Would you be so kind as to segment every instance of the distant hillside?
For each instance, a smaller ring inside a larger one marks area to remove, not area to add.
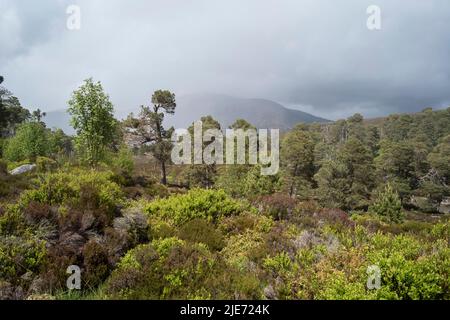
[[[220,122],[223,127],[227,127],[233,123],[236,119],[242,118],[253,124],[258,128],[278,128],[281,130],[287,130],[295,126],[298,123],[327,122],[329,121],[298,110],[289,109],[273,101],[262,99],[246,99],[214,94],[206,94],[202,95],[190,95],[177,98],[177,107],[175,115],[166,117],[167,125],[172,125],[177,128],[186,128],[194,121],[199,119],[203,116],[210,115]]]
[[[258,128],[277,128],[284,131],[292,128],[298,123],[302,122],[306,123],[319,122],[323,123],[329,121],[298,110],[289,109],[273,101],[262,99],[246,99],[214,94],[204,94],[202,95],[190,95],[177,97],[177,106],[175,115],[170,115],[166,117],[165,122],[167,126],[173,126],[176,128],[187,128],[195,121],[199,119],[203,116],[211,115],[225,128],[232,124],[235,120],[241,118],[248,121]],[[74,130],[70,125],[70,116],[64,110],[48,112],[44,119],[48,127],[62,128],[67,134],[74,134]],[[139,109],[136,105],[136,108],[125,111],[119,110],[115,113],[119,119],[126,118],[127,114],[131,112],[135,114],[139,113]]]

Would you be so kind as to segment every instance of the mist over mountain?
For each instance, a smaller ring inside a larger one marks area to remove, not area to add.
[[[166,116],[166,124],[172,125],[176,128],[186,128],[203,116],[210,115],[221,123],[223,128],[230,126],[235,120],[241,118],[246,120],[258,128],[277,128],[281,130],[287,130],[292,128],[298,123],[326,122],[329,121],[301,111],[286,108],[280,104],[270,100],[253,98],[249,99],[239,98],[225,95],[213,94],[194,94],[180,97],[177,101],[177,109],[174,116]]]
[[[190,95],[181,96],[177,98],[177,107],[174,115],[166,115],[165,122],[166,126],[173,126],[176,128],[187,128],[195,121],[204,116],[210,115],[220,122],[223,128],[227,128],[237,119],[241,118],[246,120],[258,128],[276,128],[284,131],[293,128],[297,123],[328,122],[328,120],[297,110],[289,109],[278,103],[264,99],[247,99],[217,94],[194,94]],[[48,112],[44,120],[49,128],[60,128],[69,134],[74,134],[74,130],[70,125],[70,115],[64,110]],[[116,116],[120,119],[125,119],[129,113],[133,112],[136,117],[139,112],[139,106],[134,108],[125,110],[116,110]]]

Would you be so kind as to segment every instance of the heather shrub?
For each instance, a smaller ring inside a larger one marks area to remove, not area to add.
[[[57,168],[58,164],[55,160],[45,157],[37,157],[36,161],[36,165],[39,172],[46,172],[51,171]]]
[[[31,172],[33,173],[18,175],[4,175],[0,174],[0,200],[10,199],[14,199],[24,190],[28,189],[31,183],[31,179],[35,172]]]
[[[151,244],[141,245],[129,251],[122,259],[117,268],[106,282],[104,290],[108,297],[122,299],[190,299],[231,298],[233,294],[232,286],[239,281],[243,286],[247,285],[246,291],[255,290],[254,286],[250,289],[251,284],[247,284],[239,276],[227,269],[223,262],[212,254],[204,245],[188,243],[174,237],[155,241]]]
[[[122,192],[117,184],[111,181],[112,174],[109,172],[79,169],[66,170],[55,173],[50,173],[45,175],[37,181],[37,189],[27,191],[21,197],[20,202],[22,206],[26,206],[32,201],[54,205],[60,205],[76,207],[83,207],[90,206],[94,208],[102,207],[111,212],[124,201]]]
[[[172,196],[166,199],[161,199],[151,202],[146,206],[145,210],[150,216],[156,216],[172,222],[176,225],[180,225],[193,219],[200,218],[205,219],[211,222],[215,222],[222,217],[238,214],[244,210],[245,206],[241,203],[227,196],[225,192],[221,190],[214,190],[194,189],[185,194]]]
[[[222,256],[228,264],[242,271],[247,271],[252,267],[251,259],[252,261],[251,255],[257,255],[260,250],[261,245],[264,243],[264,239],[261,233],[254,230],[248,230],[242,234],[233,235],[226,240],[226,244],[224,248],[221,252]],[[258,255],[265,255],[265,251],[264,253]]]
[[[169,223],[160,219],[156,217],[151,217],[149,220],[149,238],[152,239],[161,239],[168,238],[176,236],[178,232],[176,228]]]
[[[146,194],[153,198],[167,198],[170,194],[169,189],[165,186],[159,183],[153,182],[154,183],[150,183],[145,190],[146,190]]]
[[[321,209],[320,205],[315,201],[309,200],[311,201],[304,201],[297,204],[294,211],[296,217],[297,216],[310,216],[320,211]]]
[[[87,242],[83,249],[84,265],[83,276],[82,278],[86,286],[90,288],[94,288],[101,284],[109,275],[110,269],[108,258],[108,251],[106,247],[95,240],[90,240],[92,241]]]
[[[338,209],[323,209],[316,213],[316,217],[320,220],[324,221],[335,228],[350,228],[354,227],[354,223],[350,218],[349,213],[348,215],[345,211]]]
[[[195,243],[202,243],[208,246],[209,249],[213,251],[218,251],[222,249],[224,245],[223,235],[210,223],[202,219],[194,219],[181,226],[179,232],[179,238],[183,240],[188,241]]]
[[[273,226],[269,231],[262,234],[262,240],[263,240],[257,250],[255,250],[250,253],[250,257],[254,260],[259,261],[263,260],[266,256],[271,255],[276,255],[285,253],[293,256],[298,248],[296,241],[299,235],[299,230],[293,225],[287,224],[283,222],[276,222]]]
[[[258,205],[260,210],[266,213],[276,220],[286,219],[292,215],[297,205],[297,201],[293,198],[286,194],[279,193],[277,194],[267,195],[259,197],[256,201]]]
[[[0,279],[4,279],[15,284],[19,284],[21,277],[26,273],[31,271],[32,272],[39,273],[40,269],[46,258],[46,251],[45,242],[29,238],[12,236],[0,237]]]
[[[159,239],[153,240],[151,244],[156,251],[160,256],[166,257],[170,252],[173,248],[179,247],[185,245],[184,241],[176,237],[171,237],[169,238]]]
[[[5,208],[0,216],[0,235],[4,236],[11,235],[22,235],[26,232],[28,227],[24,218],[20,211],[17,207],[9,205],[11,206]]]
[[[222,218],[218,226],[222,233],[229,235],[241,234],[249,230],[255,230],[259,232],[266,232],[270,230],[274,223],[272,218],[262,215],[257,214],[250,212],[245,212],[239,215],[227,217]]]
[[[77,265],[82,266],[82,260],[72,247],[64,244],[58,244],[60,245],[53,246],[48,249],[47,258],[45,263],[39,276],[40,282],[36,289],[37,293],[52,293],[60,291],[67,291],[66,282],[68,275],[66,272],[68,266],[73,265]]]

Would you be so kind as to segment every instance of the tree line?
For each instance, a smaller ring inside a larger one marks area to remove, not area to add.
[[[450,196],[450,108],[437,111],[428,108],[416,114],[395,114],[382,119],[366,120],[358,113],[347,119],[325,124],[300,124],[282,136],[281,151],[281,171],[276,177],[261,177],[253,166],[245,165],[226,166],[208,165],[192,165],[186,167],[184,178],[188,187],[222,188],[235,196],[251,196],[281,192],[300,199],[314,199],[327,207],[366,211],[383,191],[397,193],[403,207],[418,206],[421,198],[420,209],[424,211],[436,211],[437,205],[446,197]],[[4,88],[0,87],[0,127],[2,136],[1,151],[4,159],[17,161],[58,154],[67,154],[74,151],[79,161],[93,167],[104,160],[112,152],[118,152],[124,145],[124,135],[132,135],[137,141],[136,148],[151,153],[160,166],[162,184],[168,184],[168,168],[172,146],[171,137],[174,128],[164,128],[164,116],[175,114],[176,106],[176,95],[167,90],[158,90],[153,93],[150,106],[141,106],[138,116],[131,114],[122,123],[114,118],[114,106],[100,83],[88,78],[70,97],[68,111],[72,117],[71,123],[77,132],[74,138],[68,137],[60,130],[49,130],[41,119],[46,115],[38,109],[32,113],[21,106],[19,100]],[[221,129],[221,124],[210,116],[201,118],[204,129]],[[238,119],[230,128],[246,130],[254,127],[244,119]]]

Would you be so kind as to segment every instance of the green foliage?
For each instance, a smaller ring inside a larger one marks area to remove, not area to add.
[[[215,183],[217,172],[217,164],[194,164],[189,167],[187,174],[187,178],[190,186],[195,187],[211,188]],[[206,130],[220,130],[221,128],[220,123],[211,116],[205,116],[200,119],[202,123],[202,131],[201,133],[204,137]],[[191,125],[188,129],[192,140],[190,145],[194,145],[194,125]],[[203,151],[210,144],[214,143],[214,140],[209,142],[205,141],[203,143]],[[194,163],[194,155],[192,155],[191,163]]]
[[[185,243],[174,237],[138,247],[128,252],[107,282],[105,288],[106,295],[111,298],[130,299],[223,299],[232,297],[234,287],[239,284],[242,294],[255,294],[255,283],[242,277],[232,269],[227,268],[222,262],[214,257],[204,245]],[[249,278],[253,280],[254,276]]]
[[[255,201],[262,211],[266,213],[276,220],[285,219],[291,216],[296,208],[297,202],[294,198],[286,194],[278,193],[275,194],[263,196],[259,198]]]
[[[138,140],[145,146],[150,143],[149,150],[158,161],[160,163],[162,179],[161,181],[165,186],[167,183],[167,178],[166,165],[170,160],[172,147],[171,136],[174,129],[172,128],[166,130],[163,125],[163,122],[165,114],[174,114],[176,106],[176,102],[175,95],[169,91],[165,90],[156,90],[152,96],[152,100],[153,108],[145,106],[141,106],[141,110],[138,118],[136,120],[131,114],[124,123],[125,127],[131,128],[132,135],[137,136]]]
[[[72,116],[71,123],[77,133],[75,140],[77,152],[82,160],[93,166],[105,158],[105,153],[114,141],[116,132],[117,122],[114,117],[114,109],[112,104],[109,99],[109,96],[104,93],[103,88],[100,82],[94,83],[92,79],[87,79],[81,87],[74,91],[69,103],[69,112]]]
[[[73,146],[72,137],[71,137],[67,135],[61,129],[57,129],[51,133],[49,137],[49,141],[51,152],[54,156],[61,157],[70,155],[70,154],[73,150]]]
[[[261,167],[258,165],[256,165],[251,167],[247,174],[244,178],[244,194],[250,197],[260,195],[264,195],[271,194],[277,192],[280,188],[281,183],[279,175],[261,175]]]
[[[243,204],[230,198],[223,190],[214,190],[194,189],[185,194],[172,196],[167,199],[161,199],[153,201],[146,206],[145,211],[151,216],[156,216],[171,221],[176,225],[180,225],[193,219],[200,218],[205,219],[211,222],[215,222],[222,217],[233,215],[242,212],[245,207]]]
[[[157,239],[152,241],[152,245],[153,247],[160,256],[166,257],[170,253],[172,249],[183,246],[186,243],[182,240],[175,237],[169,237],[171,238]]]
[[[58,165],[56,161],[50,158],[44,157],[37,157],[36,159],[36,163],[38,171],[41,172],[46,172],[51,171],[57,168]]]
[[[12,93],[5,88],[0,85],[0,137],[7,136],[11,136],[14,132],[17,126],[30,118],[30,112],[26,109],[22,107],[20,103],[18,98],[12,95]]]
[[[278,273],[289,272],[292,268],[292,263],[290,257],[284,252],[283,252],[273,257],[267,257],[263,262],[263,266],[268,269],[274,272]]]
[[[444,183],[450,183],[450,134],[442,139],[441,143],[437,145],[433,152],[428,155],[428,160],[430,164],[437,172]]]
[[[195,219],[186,223],[180,227],[179,236],[182,240],[189,241],[195,243],[202,243],[206,245],[211,251],[220,251],[224,246],[224,242],[223,235],[210,223],[202,219]]]
[[[368,207],[371,192],[374,187],[374,174],[373,161],[370,150],[364,146],[362,142],[354,138],[350,138],[338,150],[335,158],[322,161],[321,167],[315,177],[318,185],[318,188],[316,193],[324,206],[346,209],[362,209]]]
[[[215,187],[224,190],[229,194],[234,197],[244,197],[248,191],[245,177],[249,174],[250,169],[249,166],[243,165],[234,165],[232,166],[227,166],[220,171],[215,183]]]
[[[375,213],[387,220],[393,222],[398,222],[402,221],[402,208],[401,201],[398,195],[394,190],[390,184],[387,184],[384,191],[379,192],[373,204],[371,205],[370,210]]]
[[[108,251],[106,247],[96,241],[90,241],[83,247],[84,264],[85,270],[84,270],[82,279],[87,287],[95,288],[96,287],[105,281],[109,274],[110,268],[108,258]]]
[[[4,157],[10,161],[22,161],[26,159],[35,159],[39,156],[48,156],[51,151],[49,140],[50,133],[41,123],[35,122],[29,122],[21,125],[17,128],[16,135],[12,138],[8,140],[7,145],[4,151]]]
[[[314,142],[311,133],[307,131],[300,125],[299,125],[287,134],[284,138],[281,145],[281,156],[282,166],[284,167],[287,174],[287,180],[286,182],[290,195],[298,194],[304,184],[311,185],[314,172]]]
[[[49,144],[48,157],[36,156],[37,170],[28,175],[14,176],[5,173],[5,165],[10,169],[23,162],[6,162],[0,168],[0,298],[135,299],[450,299],[448,277],[450,262],[448,215],[429,215],[422,212],[404,212],[413,201],[408,199],[410,194],[435,206],[448,194],[448,110],[436,112],[427,110],[416,115],[394,116],[384,120],[373,120],[367,125],[359,114],[335,123],[299,126],[284,136],[282,147],[282,174],[273,177],[261,176],[259,166],[216,166],[200,185],[218,189],[187,189],[157,183],[150,165],[139,163],[127,148],[105,150],[102,165],[90,170],[65,164],[59,154],[67,154],[71,139],[61,133],[45,130]],[[175,106],[174,96],[168,92],[156,92],[143,122],[150,126],[139,126],[140,122],[129,119],[128,124],[153,141],[167,141],[169,132],[160,127],[165,114],[173,114]],[[82,267],[82,293],[65,294],[66,269],[71,263]],[[381,287],[376,290],[367,288],[369,266],[380,267]],[[240,119],[231,127],[250,128],[250,123]],[[380,190],[370,207],[370,196],[374,190]],[[33,123],[39,124],[42,114],[36,111]],[[185,168],[169,169],[175,177]],[[130,195],[134,199],[125,199],[122,188]],[[212,118],[204,118],[213,126],[217,125]],[[232,196],[248,199],[235,200]]]
[[[15,283],[19,281],[21,276],[27,272],[39,272],[40,268],[45,260],[46,256],[46,251],[45,242],[40,241],[30,238],[24,238],[12,236],[0,238],[0,265],[2,266],[0,269],[0,279],[5,279]]]
[[[112,172],[81,169],[74,169],[66,171],[61,171],[54,173],[50,173],[45,175],[37,181],[37,189],[27,191],[23,193],[19,203],[25,208],[32,201],[50,205],[83,206],[89,205],[97,207],[103,207],[112,212],[116,207],[122,203],[123,196],[122,192],[117,184],[111,181],[112,176]]]
[[[342,208],[346,206],[347,200],[347,196],[349,193],[350,188],[349,184],[347,167],[339,160],[325,160],[320,169],[315,176],[315,180],[317,181],[318,187],[316,191],[322,205],[333,208]]]
[[[408,197],[411,193],[411,189],[416,180],[414,165],[411,159],[414,159],[414,146],[406,143],[394,142],[387,140],[381,141],[381,147],[379,156],[375,160],[380,181],[387,181],[392,183],[398,191],[400,196],[402,199]]]
[[[120,174],[130,176],[133,172],[134,168],[133,155],[132,151],[126,146],[121,146],[117,154],[114,155],[112,161],[112,166],[118,170]]]

